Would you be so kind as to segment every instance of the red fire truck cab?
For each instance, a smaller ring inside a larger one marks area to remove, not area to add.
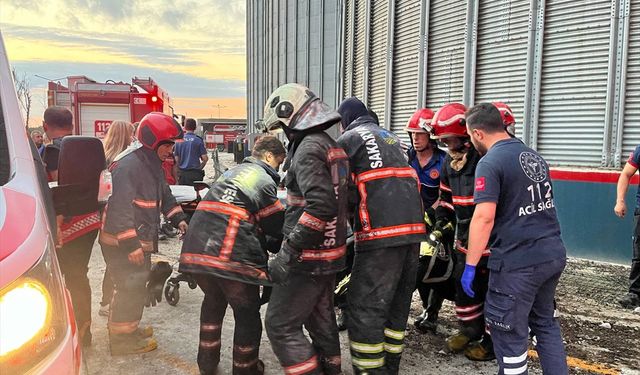
[[[132,122],[138,121],[149,112],[162,112],[172,115],[172,110],[169,96],[151,77],[134,77],[131,83],[108,81],[103,83],[97,82],[85,76],[69,76],[66,87],[59,82],[48,82],[48,106],[57,105],[69,108],[74,116],[74,134],[102,138],[112,121],[121,120]]]

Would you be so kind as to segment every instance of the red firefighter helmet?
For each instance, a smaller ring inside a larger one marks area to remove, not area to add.
[[[510,126],[515,126],[516,121],[514,117],[513,112],[510,107],[506,104],[502,102],[493,102],[492,104],[498,109],[502,118],[503,123],[505,127]]]
[[[431,124],[431,133],[433,138],[440,139],[451,137],[468,137],[466,126],[465,117],[466,107],[460,103],[449,103],[440,108],[433,117]]]
[[[151,112],[144,116],[141,120],[138,127],[136,135],[137,139],[146,147],[155,151],[161,144],[168,143],[173,143],[177,139],[182,138],[183,134],[181,126],[172,117],[160,112]]]
[[[434,115],[434,112],[430,109],[426,108],[422,108],[417,110],[412,116],[405,127],[405,131],[412,133],[427,133]]]

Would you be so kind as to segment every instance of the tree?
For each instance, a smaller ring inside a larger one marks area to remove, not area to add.
[[[26,74],[19,75],[15,69],[16,68],[12,68],[12,73],[18,98],[24,112],[25,118],[25,124],[28,129],[30,114],[32,103],[32,95],[31,91],[30,82]]]

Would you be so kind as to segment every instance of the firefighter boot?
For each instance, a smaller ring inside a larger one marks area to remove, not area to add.
[[[630,292],[629,292],[619,300],[620,305],[622,305],[622,307],[631,309],[637,306],[640,306],[640,296],[634,293]]]
[[[152,326],[146,326],[143,328],[138,327],[135,332],[139,337],[143,338],[143,339],[152,337],[154,333],[154,330]]]
[[[401,356],[399,355],[393,355],[388,353],[385,358],[385,364],[384,369],[386,370],[386,374],[391,375],[396,375],[400,372],[399,371]]]
[[[426,316],[419,324],[416,324],[417,329],[422,333],[426,333],[430,332],[434,334],[436,333],[437,329],[438,312],[435,313],[431,313]]]
[[[493,350],[493,346],[491,336],[485,333],[482,340],[468,345],[464,352],[465,356],[470,360],[475,361],[488,361],[493,360],[496,358]]]
[[[446,350],[452,353],[458,353],[464,350],[471,340],[472,339],[462,332],[459,332],[451,336],[446,339]]]
[[[114,356],[132,354],[137,354],[149,352],[157,349],[157,343],[155,339],[151,338],[144,338],[139,335],[137,330],[136,332],[121,334],[110,334],[109,336],[111,356]]]
[[[415,319],[414,324],[418,329],[420,325],[420,324],[428,315],[428,313],[426,309]]]

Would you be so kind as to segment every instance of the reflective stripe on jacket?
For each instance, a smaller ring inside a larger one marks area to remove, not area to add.
[[[350,206],[353,210],[355,219],[356,252],[368,249],[400,246],[425,240],[424,212],[420,192],[420,184],[416,171],[408,165],[405,153],[400,146],[400,141],[396,135],[380,127],[368,116],[362,116],[352,123],[338,141],[348,154],[353,178],[350,191]]]
[[[273,168],[261,161],[248,157],[243,163],[225,172],[213,185],[203,200],[199,203],[190,223],[189,230],[183,242],[179,270],[183,272],[208,274],[220,277],[249,283],[266,285],[270,284],[267,272],[268,252],[264,249],[265,235],[281,238],[284,213],[284,206],[277,198],[277,184],[279,177]]]
[[[319,275],[336,273],[345,267],[348,180],[350,175],[347,155],[325,131],[304,135],[293,155],[289,155],[291,168],[287,171],[285,182],[288,191],[287,206],[283,231],[289,245],[300,252],[300,262],[293,265],[292,271]]]

